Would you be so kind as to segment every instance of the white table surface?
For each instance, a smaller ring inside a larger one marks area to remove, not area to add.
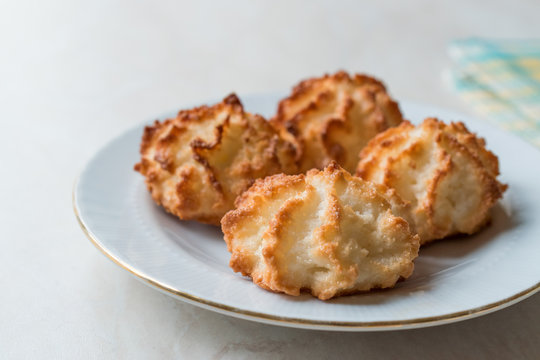
[[[71,210],[72,183],[90,156],[105,143],[132,126],[183,104],[197,103],[235,91],[239,94],[286,91],[299,79],[341,69],[371,73],[383,79],[396,99],[409,99],[471,112],[458,98],[444,87],[441,74],[449,65],[445,45],[454,38],[473,36],[500,37],[540,37],[540,1],[454,1],[443,4],[427,1],[388,2],[259,1],[204,2],[101,0],[81,2],[53,0],[0,2],[0,178],[0,285],[0,358],[122,358],[126,359],[177,358],[247,359],[256,358],[471,358],[540,358],[540,294],[509,308],[474,320],[434,328],[380,333],[335,333],[282,328],[235,319],[185,304],[145,286],[99,253],[82,233]]]

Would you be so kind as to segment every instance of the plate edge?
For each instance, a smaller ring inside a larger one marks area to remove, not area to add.
[[[240,318],[269,324],[299,328],[319,330],[350,331],[368,331],[399,330],[426,327],[446,324],[465,320],[491,313],[514,304],[540,291],[540,282],[528,288],[509,297],[480,307],[444,315],[395,321],[351,322],[316,320],[310,320],[298,318],[276,316],[238,308],[208,300],[170,287],[144,274],[111,254],[88,229],[81,216],[77,205],[76,194],[80,176],[75,179],[72,191],[72,204],[75,217],[83,232],[93,245],[103,254],[113,262],[146,284],[157,289],[166,294],[189,303],[206,309]]]

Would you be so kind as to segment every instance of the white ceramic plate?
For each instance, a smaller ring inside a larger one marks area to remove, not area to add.
[[[427,116],[437,116],[445,120],[463,120],[469,128],[487,139],[488,147],[500,157],[503,182],[511,185],[503,200],[494,208],[492,225],[475,236],[458,238],[438,242],[421,249],[413,276],[393,289],[343,297],[324,302],[307,295],[295,297],[267,292],[228,268],[229,256],[219,228],[180,220],[167,214],[153,203],[140,175],[131,169],[137,161],[142,125],[121,135],[96,154],[83,171],[74,189],[74,208],[82,228],[95,245],[112,260],[148,284],[165,293],[198,306],[236,317],[279,325],[317,329],[363,331],[401,329],[437,325],[479,316],[513,304],[538,291],[540,287],[540,204],[540,152],[514,136],[480,122],[449,111],[402,101],[401,106],[406,117],[416,123]],[[243,97],[246,110],[269,116],[275,109],[279,96]]]

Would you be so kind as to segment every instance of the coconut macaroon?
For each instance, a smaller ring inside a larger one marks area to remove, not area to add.
[[[374,138],[362,151],[356,174],[366,180],[385,185],[396,190],[397,194],[411,205],[411,216],[409,221],[419,235],[422,244],[437,239],[460,233],[471,234],[477,231],[488,222],[490,209],[503,194],[507,186],[500,183],[496,178],[499,174],[498,158],[485,148],[485,141],[469,131],[462,122],[446,124],[434,118],[429,118],[417,127],[408,122],[386,131]]]
[[[303,289],[323,300],[340,295],[394,286],[399,279],[409,277],[414,269],[413,260],[417,257],[419,245],[418,236],[411,233],[407,221],[395,214],[392,209],[404,206],[397,197],[385,188],[352,176],[333,162],[322,171],[314,169],[305,174],[289,176],[282,174],[260,179],[236,200],[236,209],[227,213],[221,221],[228,249],[232,253],[230,264],[233,270],[251,277],[256,284],[265,289],[297,296]]]
[[[234,199],[253,183],[255,179],[282,172],[289,173],[296,173],[294,150],[291,144],[284,142],[268,122],[260,116],[244,112],[242,105],[236,95],[232,94],[221,102],[211,107],[204,106],[179,112],[176,118],[169,119],[162,122],[157,121],[151,126],[145,127],[140,148],[141,160],[134,168],[145,176],[147,186],[154,200],[168,211],[182,219],[193,220],[218,225],[223,215],[234,207]]]
[[[298,153],[301,173],[313,168],[321,169],[332,160],[336,161],[349,172],[354,172],[358,161],[358,154],[371,138],[390,127],[398,125],[403,119],[397,103],[390,98],[381,82],[364,74],[351,76],[342,71],[335,74],[306,80],[295,86],[290,96],[282,100],[279,104],[277,113],[271,121],[274,126],[279,129],[284,138],[295,144]]]

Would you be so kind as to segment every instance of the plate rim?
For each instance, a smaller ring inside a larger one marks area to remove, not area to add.
[[[103,150],[127,133],[145,125],[146,121],[141,124],[131,127],[116,135],[98,149],[87,161],[74,182],[72,190],[72,206],[77,222],[88,239],[104,256],[142,282],[155,289],[174,298],[205,309],[242,319],[263,323],[281,326],[318,330],[347,331],[381,331],[410,329],[442,325],[466,320],[488,314],[505,308],[529,297],[540,291],[540,280],[532,286],[503,299],[473,308],[437,316],[419,317],[414,319],[377,321],[342,321],[318,320],[285,316],[279,316],[261,312],[243,309],[200,297],[183,290],[179,290],[167,285],[152,277],[143,273],[114,255],[92,232],[85,223],[80,214],[77,199],[78,185],[89,163]],[[457,113],[453,110],[415,101],[402,101],[414,106],[433,107],[452,112]],[[539,150],[517,136],[502,129],[497,129],[518,139],[532,149],[537,151]],[[485,125],[495,128],[492,124],[485,123]],[[261,96],[270,94],[254,94]]]

